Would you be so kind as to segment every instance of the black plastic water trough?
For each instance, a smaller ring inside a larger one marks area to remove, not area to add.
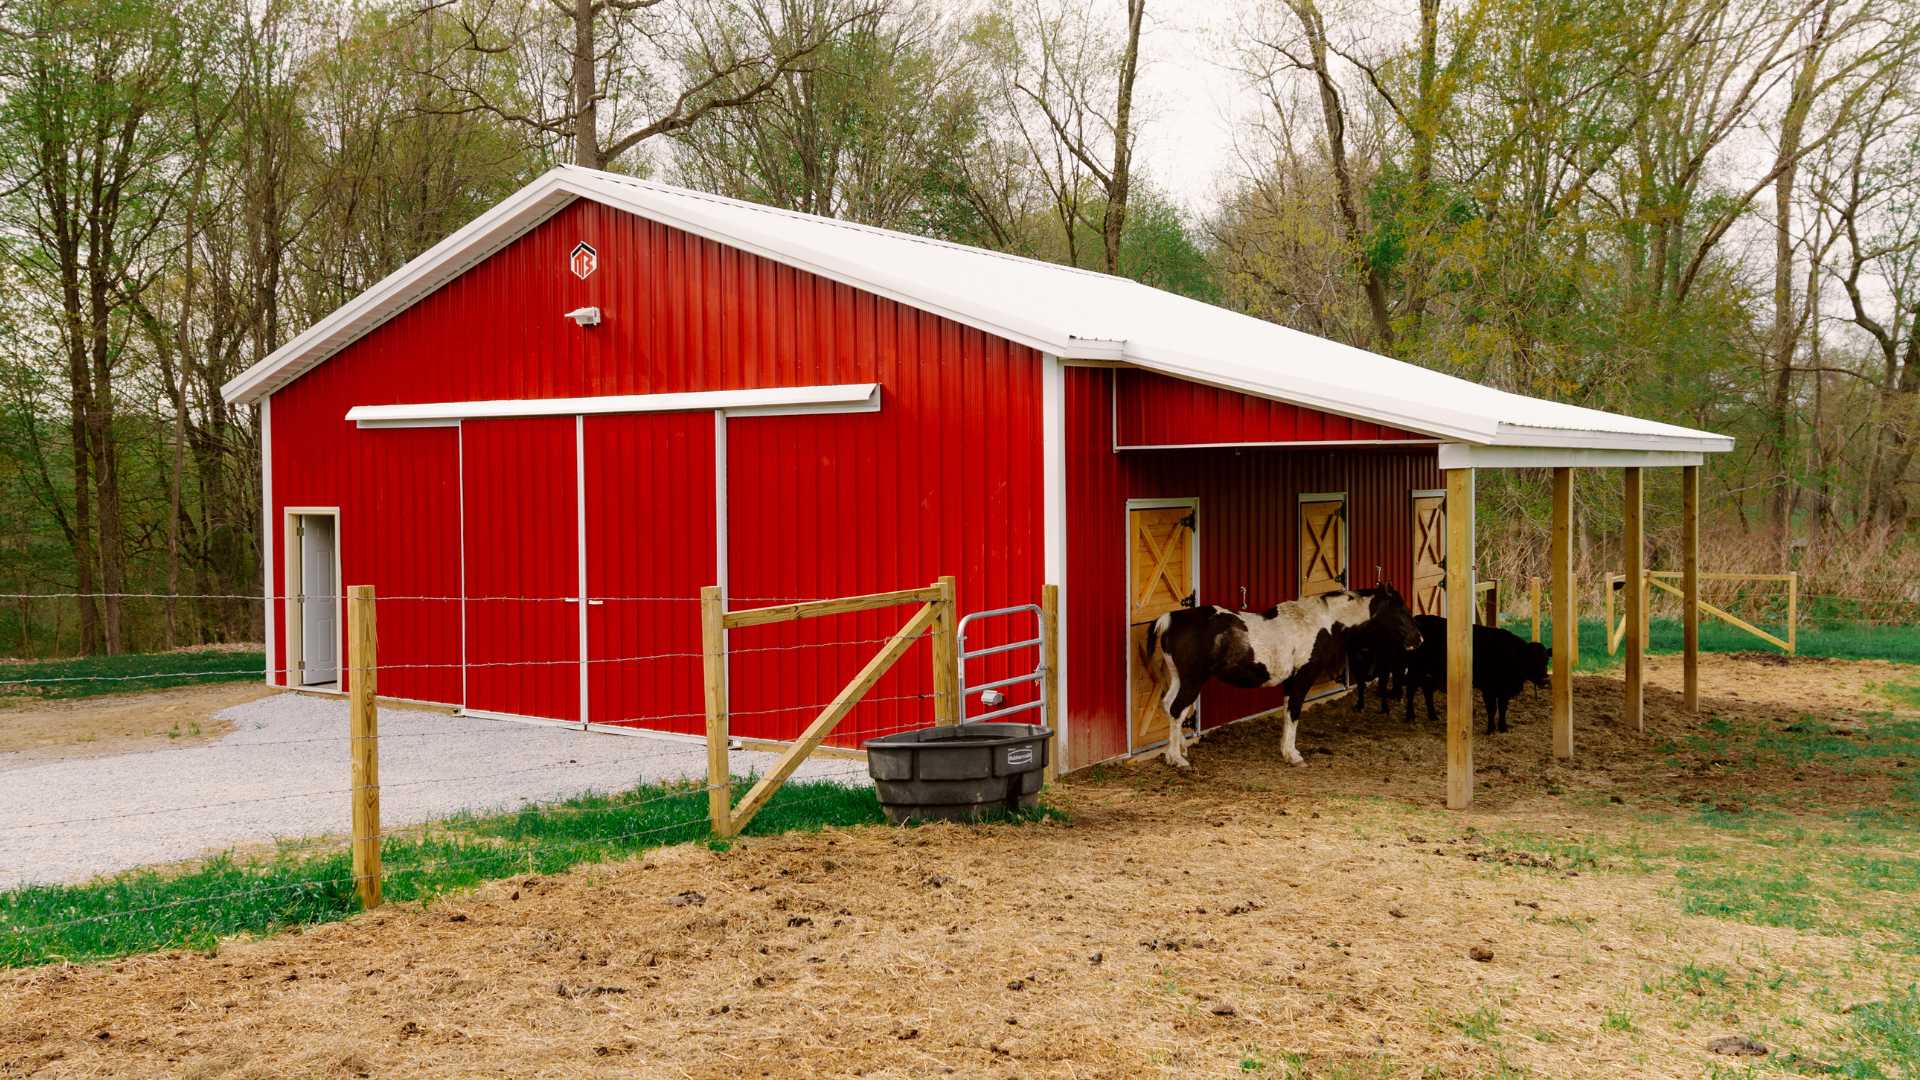
[[[869,767],[884,812],[896,825],[918,820],[975,821],[995,813],[1010,813],[1037,806],[1052,731],[1045,726],[1015,723],[976,723],[925,728],[871,739],[864,743]]]

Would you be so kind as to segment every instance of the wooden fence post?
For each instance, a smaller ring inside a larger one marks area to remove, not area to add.
[[[1651,644],[1650,621],[1651,600],[1653,595],[1652,582],[1652,571],[1644,572],[1642,579],[1640,607],[1641,617],[1641,640],[1643,649],[1650,649]]]
[[[1614,631],[1613,575],[1609,573],[1603,576],[1604,617],[1604,635],[1609,656],[1616,655],[1617,647]]]
[[[1059,682],[1057,669],[1059,650],[1058,633],[1058,584],[1044,584],[1042,594],[1043,632],[1046,642],[1043,658],[1045,666],[1044,689],[1047,704],[1043,721],[1054,734],[1048,739],[1047,762],[1043,775],[1043,783],[1052,784],[1059,773],[1058,757],[1059,745]]]
[[[708,758],[708,785],[710,826],[715,835],[728,836],[731,808],[730,769],[728,754],[730,727],[728,714],[726,638],[722,589],[718,586],[708,586],[701,589],[701,616]]]
[[[1500,609],[1500,579],[1494,579],[1491,583],[1491,588],[1487,590],[1487,595],[1484,618],[1484,625],[1498,628],[1498,616]]]
[[[1572,665],[1577,668],[1580,662],[1579,629],[1578,578],[1570,570],[1568,591],[1569,597],[1568,605],[1571,613],[1570,624],[1572,647]]]
[[[938,578],[937,587],[940,591],[930,642],[933,668],[934,710],[936,726],[958,724],[964,718],[965,706],[959,699],[958,644],[956,640],[957,618],[957,588],[955,576],[945,575]]]
[[[378,766],[377,683],[377,639],[375,589],[370,584],[348,588],[349,652],[352,780],[351,833],[353,877],[364,910],[380,906],[382,885]]]
[[[1787,653],[1797,654],[1797,601],[1798,571],[1790,571],[1788,577]]]
[[[1540,579],[1536,576],[1531,579],[1530,590],[1531,594],[1532,630],[1531,640],[1537,644],[1540,640]]]

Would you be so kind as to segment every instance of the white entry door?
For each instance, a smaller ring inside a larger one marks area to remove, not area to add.
[[[299,516],[301,652],[300,685],[334,684],[339,681],[337,654],[339,598],[335,580],[336,518],[331,515],[304,514]]]

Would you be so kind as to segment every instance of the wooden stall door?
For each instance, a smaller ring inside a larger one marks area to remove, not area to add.
[[[1193,606],[1196,601],[1194,532],[1196,508],[1191,504],[1128,510],[1130,661],[1131,679],[1131,748],[1136,751],[1168,740],[1168,724],[1165,712],[1157,704],[1157,691],[1147,665],[1146,633],[1149,626],[1162,615],[1177,608]]]
[[[1445,582],[1445,499],[1443,494],[1435,495],[1416,495],[1413,500],[1413,592],[1409,602],[1415,615],[1444,616]]]
[[[1300,597],[1305,598],[1348,588],[1347,506],[1344,494],[1302,500],[1299,507],[1300,535]],[[1338,676],[1315,685],[1308,693],[1309,700],[1342,690],[1347,686],[1346,674],[1343,668]]]

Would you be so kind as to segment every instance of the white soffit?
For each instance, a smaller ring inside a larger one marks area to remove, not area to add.
[[[1173,376],[1410,430],[1445,440],[1476,444],[1718,452],[1732,449],[1733,439],[1707,432],[1515,394],[1327,340],[1117,277],[805,214],[785,211],[604,172],[563,165],[544,175],[222,387],[228,401],[244,404],[272,392],[543,221],[575,198],[584,198],[924,310],[1061,358],[1126,363]]]
[[[1590,447],[1516,446],[1486,446],[1458,443],[1442,443],[1438,450],[1438,467],[1442,469],[1480,468],[1544,468],[1559,467],[1582,468],[1659,467],[1697,466],[1703,463],[1704,454],[1697,450],[1639,450]]]
[[[682,411],[724,411],[731,417],[870,412],[880,411],[880,384],[872,383],[740,390],[542,399],[500,400],[363,406],[351,407],[345,417],[362,428],[434,427],[455,426],[465,419],[560,416]]]

